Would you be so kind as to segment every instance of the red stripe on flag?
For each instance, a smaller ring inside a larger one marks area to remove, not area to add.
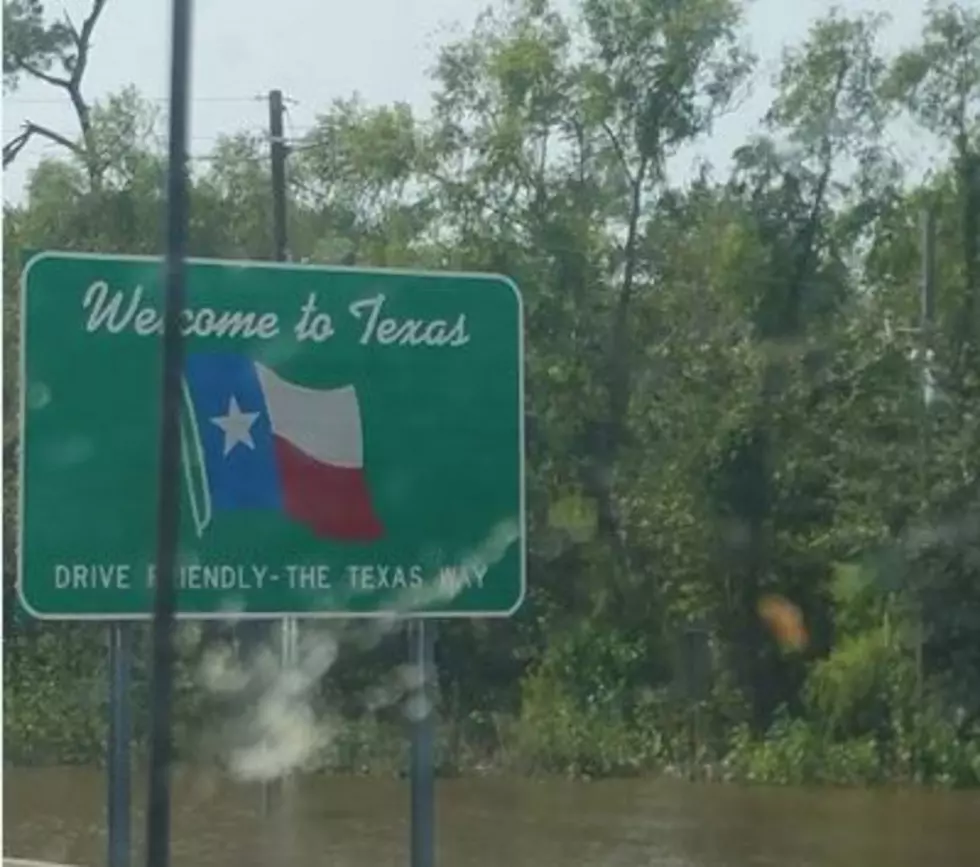
[[[337,467],[317,461],[280,436],[274,436],[276,458],[279,470],[284,511],[293,519],[310,527],[317,536],[348,541],[372,541],[383,535],[383,528],[373,511],[368,490],[362,469]]]

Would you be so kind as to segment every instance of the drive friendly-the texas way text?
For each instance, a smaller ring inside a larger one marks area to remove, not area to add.
[[[270,586],[287,586],[290,590],[328,591],[338,585],[348,590],[363,592],[417,588],[428,582],[422,566],[348,565],[336,570],[325,564],[305,565],[288,565],[274,569],[259,565],[214,565],[189,564],[179,567],[178,586],[181,591],[238,591],[262,590]],[[55,564],[53,577],[55,589],[70,592],[108,590],[132,590],[140,579],[147,588],[154,586],[155,568],[152,564],[138,571],[129,564]],[[483,588],[487,567],[475,563],[472,567],[442,568],[433,576],[441,591],[455,593],[471,588]]]
[[[290,328],[297,341],[321,343],[334,337],[342,325],[332,313],[320,310],[317,293],[310,292],[299,309],[295,323],[282,323],[276,313],[236,309],[220,310],[205,306],[182,311],[182,331],[187,336],[270,340],[278,337],[284,328]],[[357,329],[357,339],[362,344],[446,347],[454,348],[466,345],[470,340],[465,313],[449,319],[401,319],[386,315],[385,306],[387,299],[382,292],[351,302],[346,308],[347,320]],[[87,332],[133,333],[142,337],[162,333],[163,321],[160,311],[145,301],[143,286],[137,286],[130,291],[110,288],[104,280],[97,280],[90,285],[83,296],[82,305],[88,315],[85,325]]]

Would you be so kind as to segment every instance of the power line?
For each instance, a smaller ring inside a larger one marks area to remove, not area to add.
[[[289,109],[289,103],[298,104],[298,101],[284,97],[282,101],[283,103],[283,114],[289,133],[286,140],[288,148],[291,152],[292,146],[288,143],[300,138],[297,134],[299,128],[294,124],[292,115]]]
[[[257,127],[235,129],[231,132],[208,135],[199,135],[191,136],[191,141],[217,141],[235,137],[240,134],[254,134],[263,138],[268,138],[268,131]],[[287,136],[287,141],[292,140],[299,141],[304,134],[317,129],[316,125],[298,126],[289,123],[291,135]],[[22,133],[24,127],[21,125],[16,127],[3,127],[2,132],[3,136],[12,136]]]
[[[188,160],[197,163],[212,163],[218,161],[223,158],[219,155],[211,153],[188,154]],[[57,153],[64,153],[64,148],[54,143],[43,143],[37,149],[45,155]],[[260,155],[250,155],[247,159],[257,162],[264,161],[264,157]],[[9,169],[4,173],[9,175]]]
[[[264,102],[267,97],[259,95],[250,97],[242,96],[211,96],[197,97],[191,100],[191,103],[235,103],[239,104],[248,103]],[[4,104],[38,105],[47,104],[59,104],[70,105],[65,98],[32,98],[4,97]],[[139,96],[142,101],[157,103],[167,103],[168,99],[164,97],[153,97]]]
[[[254,132],[251,130],[241,130],[234,133],[212,135],[205,135],[191,136],[189,140],[197,142],[215,142],[234,137],[239,132],[245,132],[249,133]],[[4,128],[1,134],[5,137],[18,135],[23,132],[23,127],[17,127],[15,128]],[[48,142],[44,144],[56,147],[61,147],[52,142]]]

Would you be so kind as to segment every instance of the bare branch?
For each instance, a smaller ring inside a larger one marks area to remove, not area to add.
[[[41,136],[68,149],[79,156],[85,157],[85,152],[83,148],[66,137],[50,129],[29,121],[27,124],[27,131]]]
[[[3,146],[3,159],[2,164],[4,169],[14,160],[29,140],[31,136],[28,130],[24,130]]]
[[[68,29],[76,46],[79,44],[81,37],[78,29],[71,17],[71,16],[66,10],[64,13],[64,19]]]
[[[18,55],[14,59],[18,67],[32,76],[53,86],[68,90],[71,86],[70,80],[49,74],[29,61]]]
[[[59,133],[46,127],[29,121],[25,123],[23,131],[3,146],[3,167],[7,167],[20,153],[33,136],[37,135],[47,139],[69,150],[80,157],[85,157],[84,149],[74,142]]]
[[[77,90],[80,84],[87,64],[92,34],[100,16],[108,0],[94,0],[92,10],[83,23],[82,27],[77,39],[78,55],[71,76],[72,87]]]

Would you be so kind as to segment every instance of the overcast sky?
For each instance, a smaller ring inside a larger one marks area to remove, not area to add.
[[[489,0],[239,0],[198,0],[194,4],[192,154],[205,154],[220,134],[265,127],[268,118],[264,96],[271,88],[280,88],[290,100],[287,134],[300,135],[332,100],[358,92],[370,103],[406,101],[424,112],[432,85],[427,77],[439,44],[470,26]],[[132,84],[164,107],[168,81],[170,0],[109,0],[94,37],[85,90],[90,101]],[[826,0],[753,0],[747,30],[753,50],[761,57],[760,80],[767,80],[784,47],[802,39],[810,23],[834,5]],[[19,91],[3,99],[3,134],[7,141],[27,118],[73,136],[77,132],[72,112],[63,92],[25,78]],[[916,39],[927,0],[842,0],[838,5],[847,10],[891,11],[893,20],[885,42],[890,49]],[[768,102],[770,92],[762,86],[746,107],[720,124],[714,135],[698,152],[721,164],[750,131]],[[32,166],[55,146],[33,141],[4,176],[4,194],[18,200]],[[45,0],[50,12],[65,9],[80,23],[91,0]],[[564,0],[560,5],[569,8],[575,0]]]

